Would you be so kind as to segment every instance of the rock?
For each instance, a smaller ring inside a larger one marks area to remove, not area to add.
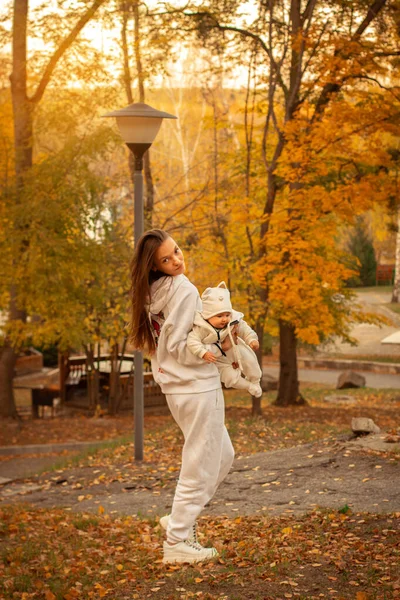
[[[268,374],[263,374],[261,381],[261,387],[263,392],[273,391],[278,389],[278,380],[272,376]]]
[[[12,479],[0,476],[0,486],[3,485],[5,485],[13,481]]]
[[[340,374],[338,378],[336,389],[357,388],[364,387],[366,382],[365,377],[353,371],[347,370]]]
[[[357,399],[352,396],[344,395],[331,395],[329,396],[324,397],[324,401],[334,403],[348,403],[355,403]]]
[[[354,433],[358,435],[366,433],[380,433],[380,428],[375,424],[373,420],[369,418],[360,417],[358,418],[353,418],[351,422],[351,427]]]

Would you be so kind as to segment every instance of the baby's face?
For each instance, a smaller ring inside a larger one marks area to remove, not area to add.
[[[231,319],[231,313],[229,312],[222,312],[206,320],[215,328],[220,329],[224,328],[230,321]]]

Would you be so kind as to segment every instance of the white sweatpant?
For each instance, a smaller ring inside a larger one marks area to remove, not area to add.
[[[199,393],[166,395],[167,402],[173,417],[181,429],[185,439],[182,454],[182,465],[176,489],[167,531],[167,541],[171,543],[181,542],[187,539],[192,527],[200,513],[213,496],[217,488],[228,473],[232,464],[234,456],[234,450],[224,423],[225,414],[223,393],[221,388],[216,390]]]
[[[222,383],[228,388],[241,389],[249,390],[249,382],[258,384],[262,376],[262,372],[259,365],[255,352],[240,338],[238,338],[236,348],[240,356],[244,374],[246,379],[241,376],[241,370],[232,368],[232,362],[235,362],[235,355],[233,349],[226,351],[226,357],[222,356],[217,358],[216,365],[220,373]]]

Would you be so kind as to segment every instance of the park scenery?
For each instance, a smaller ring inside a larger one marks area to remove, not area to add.
[[[163,600],[364,600],[400,598],[400,6],[399,0],[201,0],[185,2],[149,0],[4,0],[0,12],[0,600],[146,599]],[[143,229],[166,229],[179,244],[185,256],[186,273],[200,292],[225,280],[234,306],[258,334],[263,395],[259,399],[239,390],[224,389],[227,427],[236,453],[231,471],[197,521],[200,543],[215,546],[220,556],[208,563],[162,564],[164,531],[159,518],[169,513],[180,468],[183,437],[151,372],[149,357],[144,353],[144,460],[138,460],[134,409],[135,349],[128,340],[130,265],[143,203]],[[125,106],[169,113],[139,163],[113,117],[102,117]]]

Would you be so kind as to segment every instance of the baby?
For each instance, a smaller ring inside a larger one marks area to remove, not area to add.
[[[202,312],[196,312],[192,331],[188,334],[187,343],[188,347],[193,354],[211,363],[215,363],[219,371],[222,381],[227,388],[232,388],[246,390],[253,396],[260,397],[262,393],[260,382],[262,375],[254,350],[259,348],[258,336],[243,319],[244,314],[233,310],[230,299],[230,293],[226,286],[225,282],[221,282],[216,288],[206,288],[201,297],[202,301]],[[231,339],[232,348],[224,352],[220,346],[227,336]],[[221,357],[216,357],[206,346],[210,344],[215,344],[221,352]],[[234,363],[239,368],[234,368]]]

